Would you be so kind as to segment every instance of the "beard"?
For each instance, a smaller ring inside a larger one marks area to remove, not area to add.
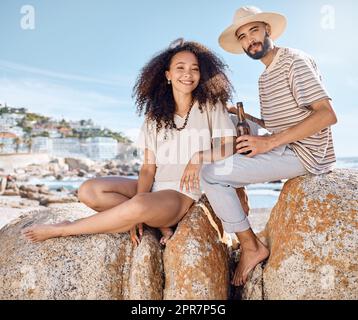
[[[251,58],[255,60],[259,60],[266,56],[267,53],[271,50],[272,44],[271,39],[270,39],[268,34],[266,32],[265,38],[263,43],[261,42],[256,42],[250,45],[246,51],[244,48],[245,53]],[[250,53],[250,50],[253,45],[256,45],[259,44],[262,46],[262,50],[255,53],[254,54]]]

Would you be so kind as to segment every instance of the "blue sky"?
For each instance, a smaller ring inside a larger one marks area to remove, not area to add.
[[[259,116],[257,80],[264,67],[259,61],[254,61],[243,55],[234,55],[227,53],[218,46],[217,39],[221,32],[231,23],[235,10],[244,5],[255,5],[266,11],[280,12],[288,17],[288,28],[276,44],[297,48],[307,52],[315,58],[323,76],[325,85],[333,99],[333,105],[338,116],[339,123],[333,129],[337,156],[358,156],[358,100],[355,95],[358,91],[358,47],[356,37],[356,22],[358,18],[358,2],[354,0],[251,1],[219,0],[183,0],[179,1],[157,0],[91,0],[32,1],[0,0],[0,101],[12,106],[25,107],[32,111],[58,118],[78,120],[91,118],[97,123],[117,131],[121,131],[134,138],[142,121],[136,114],[131,94],[134,83],[139,71],[152,56],[178,37],[201,42],[219,54],[230,67],[229,75],[237,92],[235,99],[243,100],[247,112]],[[20,9],[25,5],[31,5],[35,11],[34,29],[27,30],[22,28],[23,16]]]

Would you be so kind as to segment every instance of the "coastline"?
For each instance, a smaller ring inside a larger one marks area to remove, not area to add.
[[[71,196],[73,198],[70,203],[76,203],[76,190],[84,180],[91,178],[105,176],[122,176],[128,178],[137,178],[136,174],[139,167],[139,162],[135,161],[128,165],[119,160],[110,160],[99,163],[86,159],[60,158],[51,158],[41,155],[42,163],[36,163],[38,157],[33,155],[29,156],[22,162],[11,161],[13,167],[11,171],[3,170],[2,176],[11,172],[17,179],[16,184],[21,188],[20,192],[14,195],[0,195],[0,229],[5,225],[22,215],[31,212],[45,210],[50,203],[57,203],[61,206],[61,199]],[[247,191],[249,199],[250,209],[249,219],[255,232],[261,231],[264,227],[269,218],[272,209],[276,203],[283,185],[283,180],[279,183],[271,183],[252,185],[248,186]],[[351,157],[337,159],[337,168],[348,168],[352,170],[358,170],[358,157]],[[43,206],[40,200],[45,197],[52,200]],[[33,196],[33,188],[38,188],[37,196]],[[0,163],[6,162],[0,154]]]

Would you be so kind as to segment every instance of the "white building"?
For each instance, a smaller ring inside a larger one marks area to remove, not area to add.
[[[75,138],[55,138],[53,139],[52,140],[52,154],[59,157],[70,157],[83,156],[83,146],[81,146],[81,143],[79,139]]]
[[[47,137],[36,137],[32,138],[32,148],[31,148],[33,153],[47,152],[51,154],[53,151],[53,140]]]
[[[0,115],[0,132],[10,132],[10,131],[13,127],[17,127],[17,122],[21,120],[24,116],[25,115],[9,114],[4,114]]]
[[[61,134],[58,130],[54,129],[51,129],[47,131],[49,133],[49,137],[52,138],[61,138],[62,135]]]
[[[91,159],[94,160],[107,160],[116,158],[118,152],[117,149],[118,142],[114,139],[109,137],[96,137],[94,138],[87,138],[86,141],[87,156]]]
[[[10,128],[6,131],[12,133],[21,138],[22,137],[23,137],[25,133],[23,129],[21,127],[15,126]]]

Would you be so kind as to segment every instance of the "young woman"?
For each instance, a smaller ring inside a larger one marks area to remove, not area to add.
[[[141,168],[138,180],[115,177],[97,178],[85,182],[79,189],[79,197],[81,201],[98,212],[92,216],[72,222],[67,221],[53,225],[34,225],[23,230],[23,234],[31,241],[36,242],[50,238],[84,234],[130,232],[133,241],[139,242],[143,229],[142,224],[161,229],[163,236],[161,243],[165,243],[172,234],[171,227],[177,224],[196,200],[201,196],[199,177],[201,165],[205,162],[211,162],[232,155],[235,136],[235,128],[224,106],[231,97],[232,87],[225,74],[225,64],[213,53],[201,44],[193,42],[185,42],[181,39],[155,56],[142,70],[134,88],[134,93],[139,114],[144,113],[145,119],[137,145],[144,151],[144,162]],[[139,227],[139,238],[136,234]]]

